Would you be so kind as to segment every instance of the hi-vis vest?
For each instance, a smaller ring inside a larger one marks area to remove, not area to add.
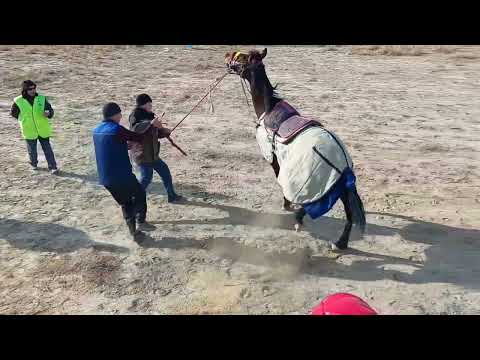
[[[15,104],[19,107],[20,111],[19,117],[18,119],[20,123],[22,135],[24,139],[32,140],[39,138],[37,137],[47,138],[51,136],[51,128],[49,120],[44,114],[45,108],[46,97],[42,95],[35,96],[33,106],[22,96],[19,96],[14,99]]]

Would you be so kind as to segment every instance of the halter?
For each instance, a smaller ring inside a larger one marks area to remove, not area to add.
[[[247,81],[241,76],[249,64],[238,61],[239,57],[243,55],[247,57],[250,55],[245,53],[243,53],[238,51],[233,53],[232,54],[229,59],[226,63],[228,73],[237,75],[240,77],[240,81],[247,106],[249,112],[254,118],[253,122],[256,128],[261,125],[260,124],[261,119],[258,119],[256,115],[252,110],[252,106],[251,108],[246,91],[251,95],[251,90],[247,84]]]
[[[249,55],[241,52],[236,52],[234,53],[233,53],[230,59],[226,64],[229,73],[231,74],[235,74],[240,76],[243,71],[244,71],[246,64],[239,62],[238,59],[240,55],[248,56]]]

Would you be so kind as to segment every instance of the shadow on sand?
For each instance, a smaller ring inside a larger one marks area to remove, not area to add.
[[[352,249],[342,252],[339,256],[350,255],[364,257],[368,260],[353,261],[351,265],[339,263],[337,258],[323,257],[310,257],[305,254],[267,253],[258,248],[246,246],[238,242],[233,238],[217,237],[201,243],[194,239],[181,239],[182,243],[197,244],[191,247],[201,247],[212,250],[221,249],[221,255],[239,261],[260,265],[295,265],[301,273],[362,281],[371,281],[383,279],[392,279],[400,282],[417,284],[437,282],[451,283],[465,287],[480,289],[480,230],[466,229],[428,222],[405,216],[387,213],[369,213],[407,222],[404,226],[397,228],[368,223],[366,236],[389,236],[400,235],[404,240],[429,245],[425,252],[426,258],[424,262]],[[211,208],[227,212],[227,217],[208,220],[184,220],[151,222],[157,224],[247,225],[293,230],[294,220],[292,214],[275,214],[261,213],[247,209],[225,205],[220,205],[188,200],[184,205]],[[326,217],[313,221],[309,221],[304,229],[315,237],[335,239],[339,236],[344,225],[344,220]],[[384,269],[384,266],[405,265],[410,267],[411,273],[401,271]],[[350,245],[355,246],[353,240]]]
[[[26,221],[21,221],[13,219],[6,219],[4,218],[0,220],[0,238],[4,239],[12,246],[19,249],[27,249],[32,251],[45,252],[54,252],[60,254],[69,253],[84,248],[93,248],[100,251],[106,251],[114,253],[126,253],[130,249],[110,244],[102,243],[93,241],[82,231],[74,228],[54,223],[45,223]]]
[[[428,245],[425,251],[426,261],[417,262],[404,258],[388,256],[351,249],[341,254],[356,255],[368,258],[353,261],[351,265],[345,265],[334,259],[326,257],[315,258],[285,254],[267,254],[256,248],[250,248],[237,242],[232,238],[213,238],[204,244],[195,239],[176,238],[164,239],[160,242],[151,239],[146,241],[143,246],[178,249],[187,247],[211,249],[221,247],[223,255],[245,262],[253,261],[258,264],[272,263],[297,264],[302,273],[363,281],[389,278],[406,283],[450,283],[476,289],[480,289],[480,230],[466,229],[428,222],[405,216],[387,213],[368,213],[372,215],[380,215],[407,223],[399,228],[373,224],[367,224],[367,236],[390,236],[399,235],[406,241]],[[129,251],[124,248],[106,244],[95,243],[82,231],[61,225],[21,221],[10,219],[0,219],[0,233],[12,246],[39,251],[71,252],[81,248],[90,247],[115,252]],[[269,214],[232,206],[195,201],[189,201],[185,205],[217,209],[227,213],[226,217],[209,220],[185,220],[152,222],[158,224],[172,224],[245,225],[293,230],[294,220],[292,214]],[[344,225],[344,220],[326,217],[313,221],[307,221],[304,230],[309,232],[313,237],[332,240],[338,238]],[[209,194],[196,186],[185,185],[177,187],[186,195],[221,200],[226,198],[220,194]],[[413,269],[409,273],[383,268],[392,265],[408,265]],[[65,173],[59,176],[78,178],[87,181],[96,181],[96,177]],[[152,191],[163,191],[163,185],[157,182]],[[355,246],[353,240],[350,245]]]

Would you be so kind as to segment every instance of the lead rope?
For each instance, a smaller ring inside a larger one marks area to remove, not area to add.
[[[170,135],[167,138],[168,141],[185,156],[187,156],[187,153],[176,144],[170,136],[175,129],[187,118],[204,99],[208,96],[210,97],[211,106],[213,112],[213,102],[211,96],[212,91],[214,90],[216,86],[218,86],[223,79],[228,75],[228,72],[221,77],[217,79],[211,84],[209,85],[209,89],[205,96],[201,98],[199,102],[193,107],[189,113],[182,118],[182,120],[177,123],[174,128],[170,131]],[[164,112],[161,117],[162,119],[165,113],[165,112]]]
[[[191,114],[205,98],[211,94],[211,93],[221,82],[229,73],[228,72],[221,76],[220,78],[216,79],[214,83],[213,83],[209,86],[209,90],[207,92],[197,103],[179,122],[175,125],[171,131],[171,133]]]

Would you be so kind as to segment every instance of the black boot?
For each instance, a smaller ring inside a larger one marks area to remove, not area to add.
[[[129,232],[133,238],[136,232],[136,223],[135,219],[131,220],[126,220],[126,222]]]
[[[146,222],[146,221],[141,222],[137,221],[137,229],[140,231],[153,231],[157,228],[155,226],[151,224]]]
[[[145,234],[141,231],[136,229],[136,221],[134,220],[132,221],[127,221],[127,225],[129,230],[129,232],[135,242],[139,244],[143,242],[145,239]]]

